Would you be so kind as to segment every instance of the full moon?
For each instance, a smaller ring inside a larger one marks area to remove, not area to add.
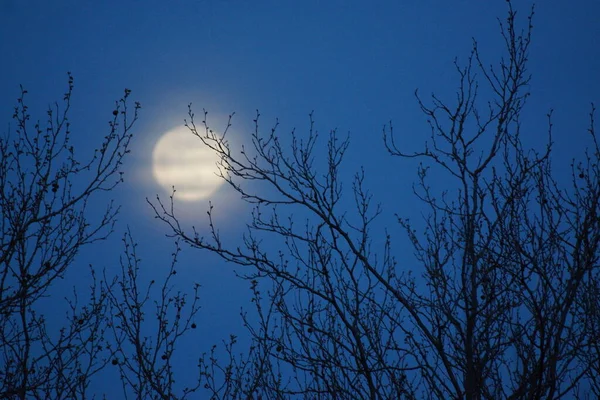
[[[224,181],[216,175],[218,171],[217,164],[220,158],[197,137],[193,135],[187,127],[182,126],[171,130],[165,133],[156,144],[153,151],[153,173],[157,182],[170,192],[174,186],[176,198],[187,201],[192,201],[204,199],[214,193]]]

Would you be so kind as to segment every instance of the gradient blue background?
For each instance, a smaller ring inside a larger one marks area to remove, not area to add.
[[[350,133],[352,144],[345,165],[349,176],[361,165],[365,165],[367,184],[385,209],[381,225],[398,232],[390,218],[396,212],[418,218],[422,210],[410,192],[417,164],[387,157],[382,141],[380,128],[391,119],[402,143],[409,150],[418,150],[430,133],[412,94],[417,87],[424,98],[433,91],[451,101],[457,82],[452,63],[455,56],[464,61],[471,50],[471,37],[475,36],[488,63],[495,63],[503,48],[496,18],[505,18],[505,2],[468,0],[374,1],[191,0],[169,1],[0,0],[0,133],[7,134],[20,83],[28,89],[32,113],[43,120],[47,105],[61,98],[67,84],[66,71],[71,71],[76,79],[71,118],[78,153],[89,154],[105,134],[114,102],[126,87],[133,91],[132,98],[142,103],[141,117],[134,130],[133,153],[126,165],[126,183],[111,194],[123,207],[113,239],[87,249],[71,272],[69,284],[86,281],[87,264],[113,271],[122,252],[120,237],[128,225],[139,243],[144,279],[159,278],[169,264],[172,242],[163,236],[167,228],[154,220],[144,198],[166,193],[152,181],[151,150],[161,134],[186,119],[187,105],[191,101],[198,115],[204,106],[218,129],[230,112],[236,111],[232,133],[233,145],[248,141],[256,108],[261,111],[262,125],[268,129],[278,116],[283,134],[295,127],[301,136],[308,126],[308,113],[314,109],[318,130],[324,134],[336,127],[341,134]],[[570,1],[544,0],[537,4],[530,57],[531,95],[525,114],[526,142],[541,147],[546,139],[546,113],[553,107],[557,173],[567,172],[570,157],[580,155],[587,139],[589,103],[600,99],[600,2],[593,0]],[[235,278],[232,268],[210,255],[185,248],[181,261],[178,284],[182,290],[191,289],[190,280],[201,283],[202,310],[198,328],[186,342],[181,364],[195,367],[195,357],[232,333],[244,336],[238,313],[249,297],[248,285]],[[216,194],[218,223],[228,240],[237,243],[249,210],[225,187]],[[181,215],[200,229],[205,229],[207,201],[180,205]],[[410,251],[399,234],[396,257],[412,260]],[[531,1],[514,1],[523,23],[531,5]]]

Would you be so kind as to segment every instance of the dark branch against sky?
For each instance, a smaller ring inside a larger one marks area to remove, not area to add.
[[[476,37],[481,54],[492,63],[502,45],[496,18],[505,16],[504,2],[446,1],[395,2],[321,1],[284,2],[278,1],[102,1],[11,1],[0,3],[0,107],[1,135],[8,134],[14,102],[19,95],[19,83],[28,89],[32,114],[41,116],[66,88],[68,70],[76,77],[72,105],[72,143],[80,154],[93,154],[91,144],[101,142],[114,101],[126,86],[133,91],[131,96],[142,104],[125,171],[125,185],[97,202],[113,197],[123,206],[114,237],[78,255],[80,266],[115,269],[122,250],[120,237],[128,225],[139,246],[145,280],[168,271],[173,243],[164,237],[165,227],[156,222],[144,198],[169,195],[152,179],[151,151],[162,133],[183,124],[190,101],[198,114],[207,108],[211,123],[217,130],[226,127],[228,115],[235,111],[229,137],[234,147],[250,143],[256,109],[260,109],[262,126],[269,129],[278,117],[281,132],[307,133],[310,127],[309,113],[313,110],[317,128],[324,138],[331,128],[352,139],[346,158],[348,177],[364,165],[367,185],[383,208],[384,221],[398,211],[418,218],[421,211],[410,194],[417,165],[387,158],[381,135],[382,126],[392,120],[402,146],[418,151],[430,132],[413,94],[416,88],[426,96],[433,91],[449,101],[456,95],[454,59],[465,63]],[[554,139],[557,151],[555,163],[567,180],[569,160],[580,152],[588,122],[589,103],[600,94],[600,4],[594,0],[576,3],[549,1],[537,5],[530,53],[531,91],[523,121],[525,143],[543,149],[547,111],[554,109]],[[177,285],[199,282],[202,286],[197,335],[186,344],[198,354],[232,333],[244,336],[238,311],[251,296],[246,284],[236,279],[231,268],[213,256],[183,249]],[[225,185],[213,197],[224,239],[240,240],[248,210]],[[207,200],[180,206],[186,222],[208,235]],[[76,268],[65,288],[86,280],[87,268]],[[530,2],[517,6],[523,17],[529,12]],[[191,350],[182,355],[182,363],[194,358]]]

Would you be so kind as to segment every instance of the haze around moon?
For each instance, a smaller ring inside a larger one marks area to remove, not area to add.
[[[153,152],[153,174],[156,181],[169,193],[175,188],[175,198],[186,201],[195,201],[205,199],[214,193],[224,183],[223,179],[217,176],[218,171],[217,164],[220,158],[197,137],[193,135],[187,127],[181,126],[168,131],[155,144]]]

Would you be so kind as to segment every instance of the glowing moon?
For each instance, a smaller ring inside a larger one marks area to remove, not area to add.
[[[224,181],[216,175],[218,171],[217,164],[220,158],[197,137],[193,135],[187,127],[182,126],[171,130],[165,133],[156,144],[153,151],[153,173],[157,182],[169,192],[175,187],[176,191],[176,198],[188,201],[200,200],[206,198],[215,192]]]

